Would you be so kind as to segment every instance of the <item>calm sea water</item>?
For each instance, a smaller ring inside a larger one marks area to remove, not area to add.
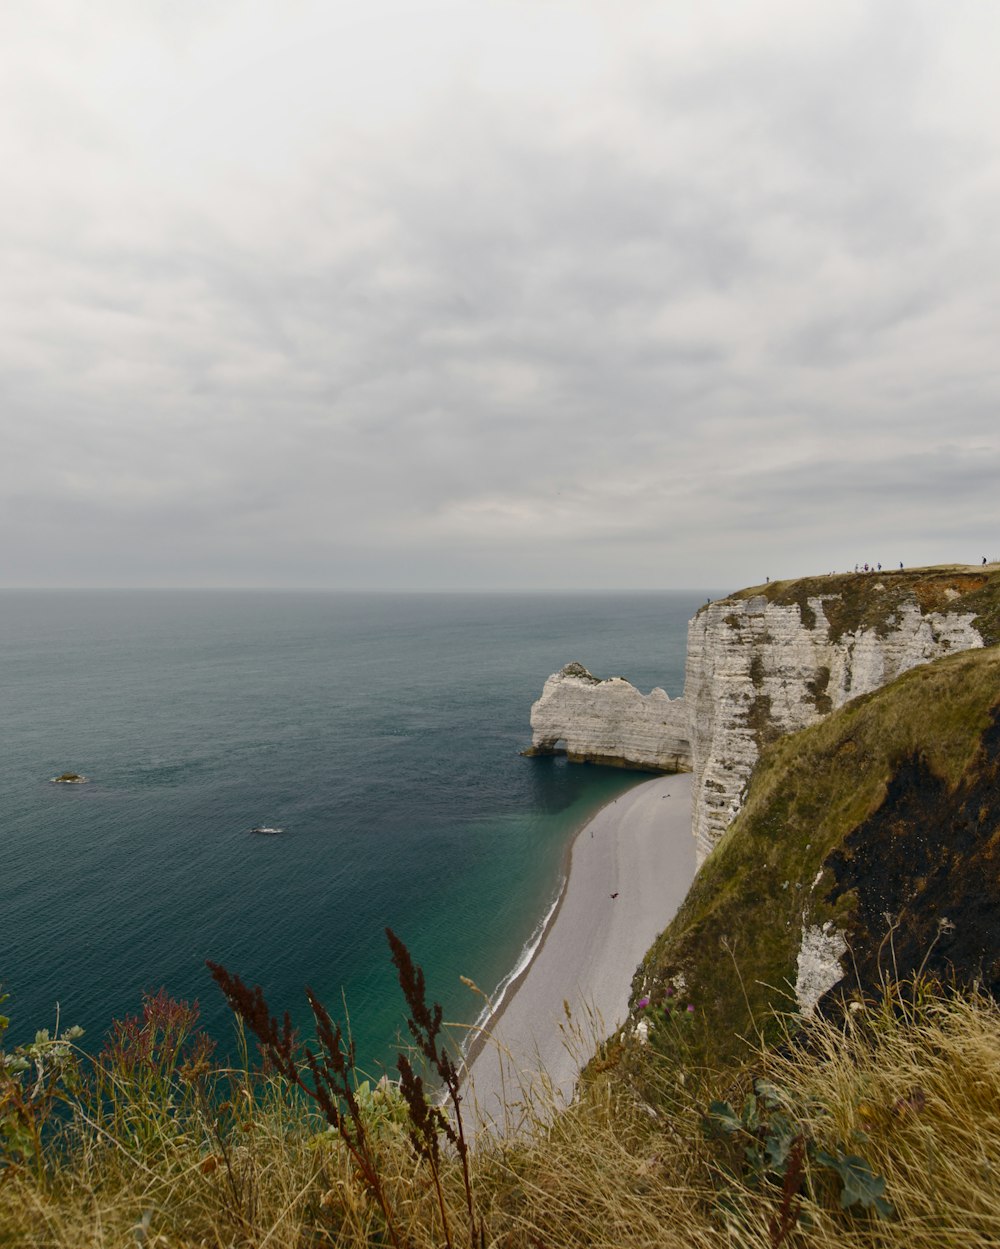
[[[0,671],[3,675],[2,826],[0,837],[0,980],[8,990],[13,1041],[53,1022],[58,1001],[63,1023],[81,1023],[95,1048],[112,1018],[137,1011],[142,993],[164,987],[176,997],[200,1000],[203,1023],[225,1045],[233,1035],[227,1011],[203,964],[210,957],[263,987],[273,1008],[306,1022],[302,986],[308,983],[339,1013],[345,1000],[361,1060],[370,1071],[388,1059],[404,1018],[382,930],[389,924],[409,943],[448,1019],[472,1022],[480,1008],[460,974],[493,993],[518,961],[557,891],[566,847],[575,829],[609,798],[644,778],[637,774],[518,757],[530,739],[529,710],[548,674],[576,658],[600,675],[625,674],[644,690],[661,684],[672,697],[681,693],[687,621],[705,593],[470,595],[134,591],[0,592]],[[67,769],[92,778],[86,786],[51,785],[50,778]],[[281,826],[281,837],[252,836],[255,825]]]

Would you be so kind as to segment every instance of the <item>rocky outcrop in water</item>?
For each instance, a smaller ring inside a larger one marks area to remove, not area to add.
[[[525,754],[536,756],[565,753],[570,760],[662,772],[690,771],[691,754],[687,731],[687,715],[683,699],[672,699],[659,687],[644,695],[623,677],[597,678],[580,663],[570,663],[546,680],[541,697],[531,709],[532,746]]]

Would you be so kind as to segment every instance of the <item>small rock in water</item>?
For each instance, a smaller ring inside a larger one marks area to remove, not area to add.
[[[85,783],[89,780],[86,776],[73,772],[65,772],[52,778],[50,783],[72,784],[80,784]]]

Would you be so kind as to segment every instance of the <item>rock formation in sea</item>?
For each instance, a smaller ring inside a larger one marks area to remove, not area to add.
[[[523,753],[536,756],[565,753],[570,760],[662,772],[690,771],[691,753],[687,730],[687,716],[682,699],[672,699],[659,687],[644,695],[623,677],[597,678],[581,664],[573,661],[546,680],[541,697],[531,709],[532,747]]]

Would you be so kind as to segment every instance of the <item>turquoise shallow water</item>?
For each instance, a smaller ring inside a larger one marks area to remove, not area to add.
[[[5,820],[0,852],[0,979],[11,994],[12,1040],[53,1022],[57,1001],[64,1022],[80,1022],[95,1046],[112,1018],[137,1010],[144,989],[200,1000],[204,1024],[225,1045],[232,1034],[227,1012],[203,965],[210,957],[264,987],[273,1008],[304,1022],[302,987],[308,982],[336,1009],[346,999],[360,1059],[370,1070],[387,1061],[403,1017],[382,930],[388,923],[409,943],[447,1017],[471,1023],[479,1004],[458,979],[465,974],[491,993],[515,965],[554,896],[570,834],[599,806],[643,776],[518,757],[530,738],[528,714],[547,674],[576,658],[600,675],[623,673],[644,690],[660,684],[674,697],[682,691],[686,624],[705,592],[598,595],[445,595],[345,593],[8,591],[0,593],[0,669],[4,674],[4,745],[0,764]],[[86,787],[53,786],[48,779],[68,768],[92,778]],[[280,838],[249,835],[259,824],[281,826]]]

